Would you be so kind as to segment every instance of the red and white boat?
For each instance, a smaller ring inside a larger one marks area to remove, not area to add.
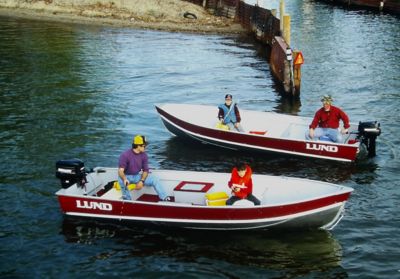
[[[153,174],[159,177],[172,201],[168,202],[160,201],[153,187],[144,187],[140,190],[131,190],[133,200],[121,200],[121,191],[112,186],[117,179],[117,168],[97,167],[89,172],[85,172],[83,162],[76,160],[63,160],[56,163],[56,175],[61,181],[62,188],[56,192],[63,213],[67,215],[103,219],[123,221],[139,221],[195,229],[220,230],[262,229],[273,228],[316,228],[331,229],[338,223],[343,215],[345,203],[354,189],[347,187],[313,180],[285,177],[253,174],[253,194],[261,201],[261,205],[257,206],[246,200],[241,200],[231,206],[226,206],[225,201],[230,192],[227,183],[230,178],[230,173],[222,173],[164,170],[153,170]]]
[[[356,124],[352,123],[348,134],[344,135],[345,143],[337,143],[319,140],[314,141],[306,140],[305,136],[312,118],[288,115],[271,112],[240,110],[242,120],[241,125],[245,129],[244,133],[226,130],[217,129],[217,118],[218,108],[214,106],[183,104],[165,104],[155,106],[166,128],[173,134],[196,140],[205,143],[233,149],[242,149],[256,151],[265,151],[342,161],[355,161],[363,146],[367,150],[369,156],[375,156],[375,144],[377,136],[381,133],[380,125],[375,121]]]

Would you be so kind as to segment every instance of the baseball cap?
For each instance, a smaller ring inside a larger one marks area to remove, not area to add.
[[[145,145],[147,144],[146,137],[141,135],[136,135],[133,140],[133,144],[138,145]]]
[[[329,95],[325,95],[321,98],[321,102],[331,103],[333,102],[333,98]]]

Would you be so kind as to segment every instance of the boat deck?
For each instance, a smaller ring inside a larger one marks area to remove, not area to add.
[[[121,191],[114,188],[113,188],[100,196],[103,198],[107,199],[118,200],[122,199],[122,196]],[[159,199],[158,195],[154,194],[150,194],[144,193],[145,194],[141,194],[138,198],[137,196],[136,201],[149,202],[157,202],[160,200]],[[174,197],[172,197],[172,201],[174,201]]]
[[[276,205],[293,201],[301,201],[309,199],[311,194],[323,196],[331,193],[333,188],[327,183],[322,187],[321,182],[318,183],[307,180],[281,177],[270,177],[267,182],[261,175],[253,175],[253,194],[260,200],[262,205]],[[174,204],[185,205],[207,205],[206,194],[220,192],[224,192],[227,196],[231,195],[230,190],[227,185],[229,175],[227,174],[221,179],[214,179],[212,182],[205,177],[199,177],[194,181],[184,176],[182,180],[176,180],[164,177],[162,171],[158,174],[167,193],[172,199]],[[114,200],[122,200],[121,190],[112,187],[114,180],[110,181],[106,184],[99,185],[95,179],[88,179],[93,181],[97,186],[90,195],[96,196],[103,199]],[[160,202],[159,198],[153,187],[143,187],[143,189],[130,191],[133,201],[148,202]],[[247,200],[242,200],[234,204],[241,206],[253,206],[253,203]],[[180,189],[183,183],[190,188]],[[116,175],[116,170],[111,171]]]

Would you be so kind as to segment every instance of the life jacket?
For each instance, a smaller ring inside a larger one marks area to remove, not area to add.
[[[218,107],[224,111],[224,124],[232,123],[236,123],[237,121],[236,115],[234,109],[235,111],[235,103],[232,103],[230,107],[231,107],[231,109],[226,106],[226,104],[222,104],[218,106]]]
[[[238,171],[236,167],[232,169],[231,179],[229,183],[230,188],[233,184],[237,184],[246,186],[248,188],[243,188],[238,192],[233,192],[235,196],[239,197],[240,198],[246,198],[251,192],[252,194],[252,171],[250,167],[246,165],[246,172],[244,176],[242,177],[239,176]]]

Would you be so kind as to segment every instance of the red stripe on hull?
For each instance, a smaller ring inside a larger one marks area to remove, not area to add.
[[[317,209],[345,201],[349,198],[350,192],[341,194],[304,202],[292,204],[275,206],[260,206],[248,208],[234,207],[215,207],[199,206],[195,207],[189,206],[176,206],[172,203],[168,204],[160,203],[147,203],[133,202],[113,201],[95,198],[70,196],[58,196],[62,211],[65,213],[81,213],[93,215],[93,217],[99,214],[113,216],[148,218],[178,219],[201,220],[254,220],[266,218],[283,217],[289,215],[297,214]]]

